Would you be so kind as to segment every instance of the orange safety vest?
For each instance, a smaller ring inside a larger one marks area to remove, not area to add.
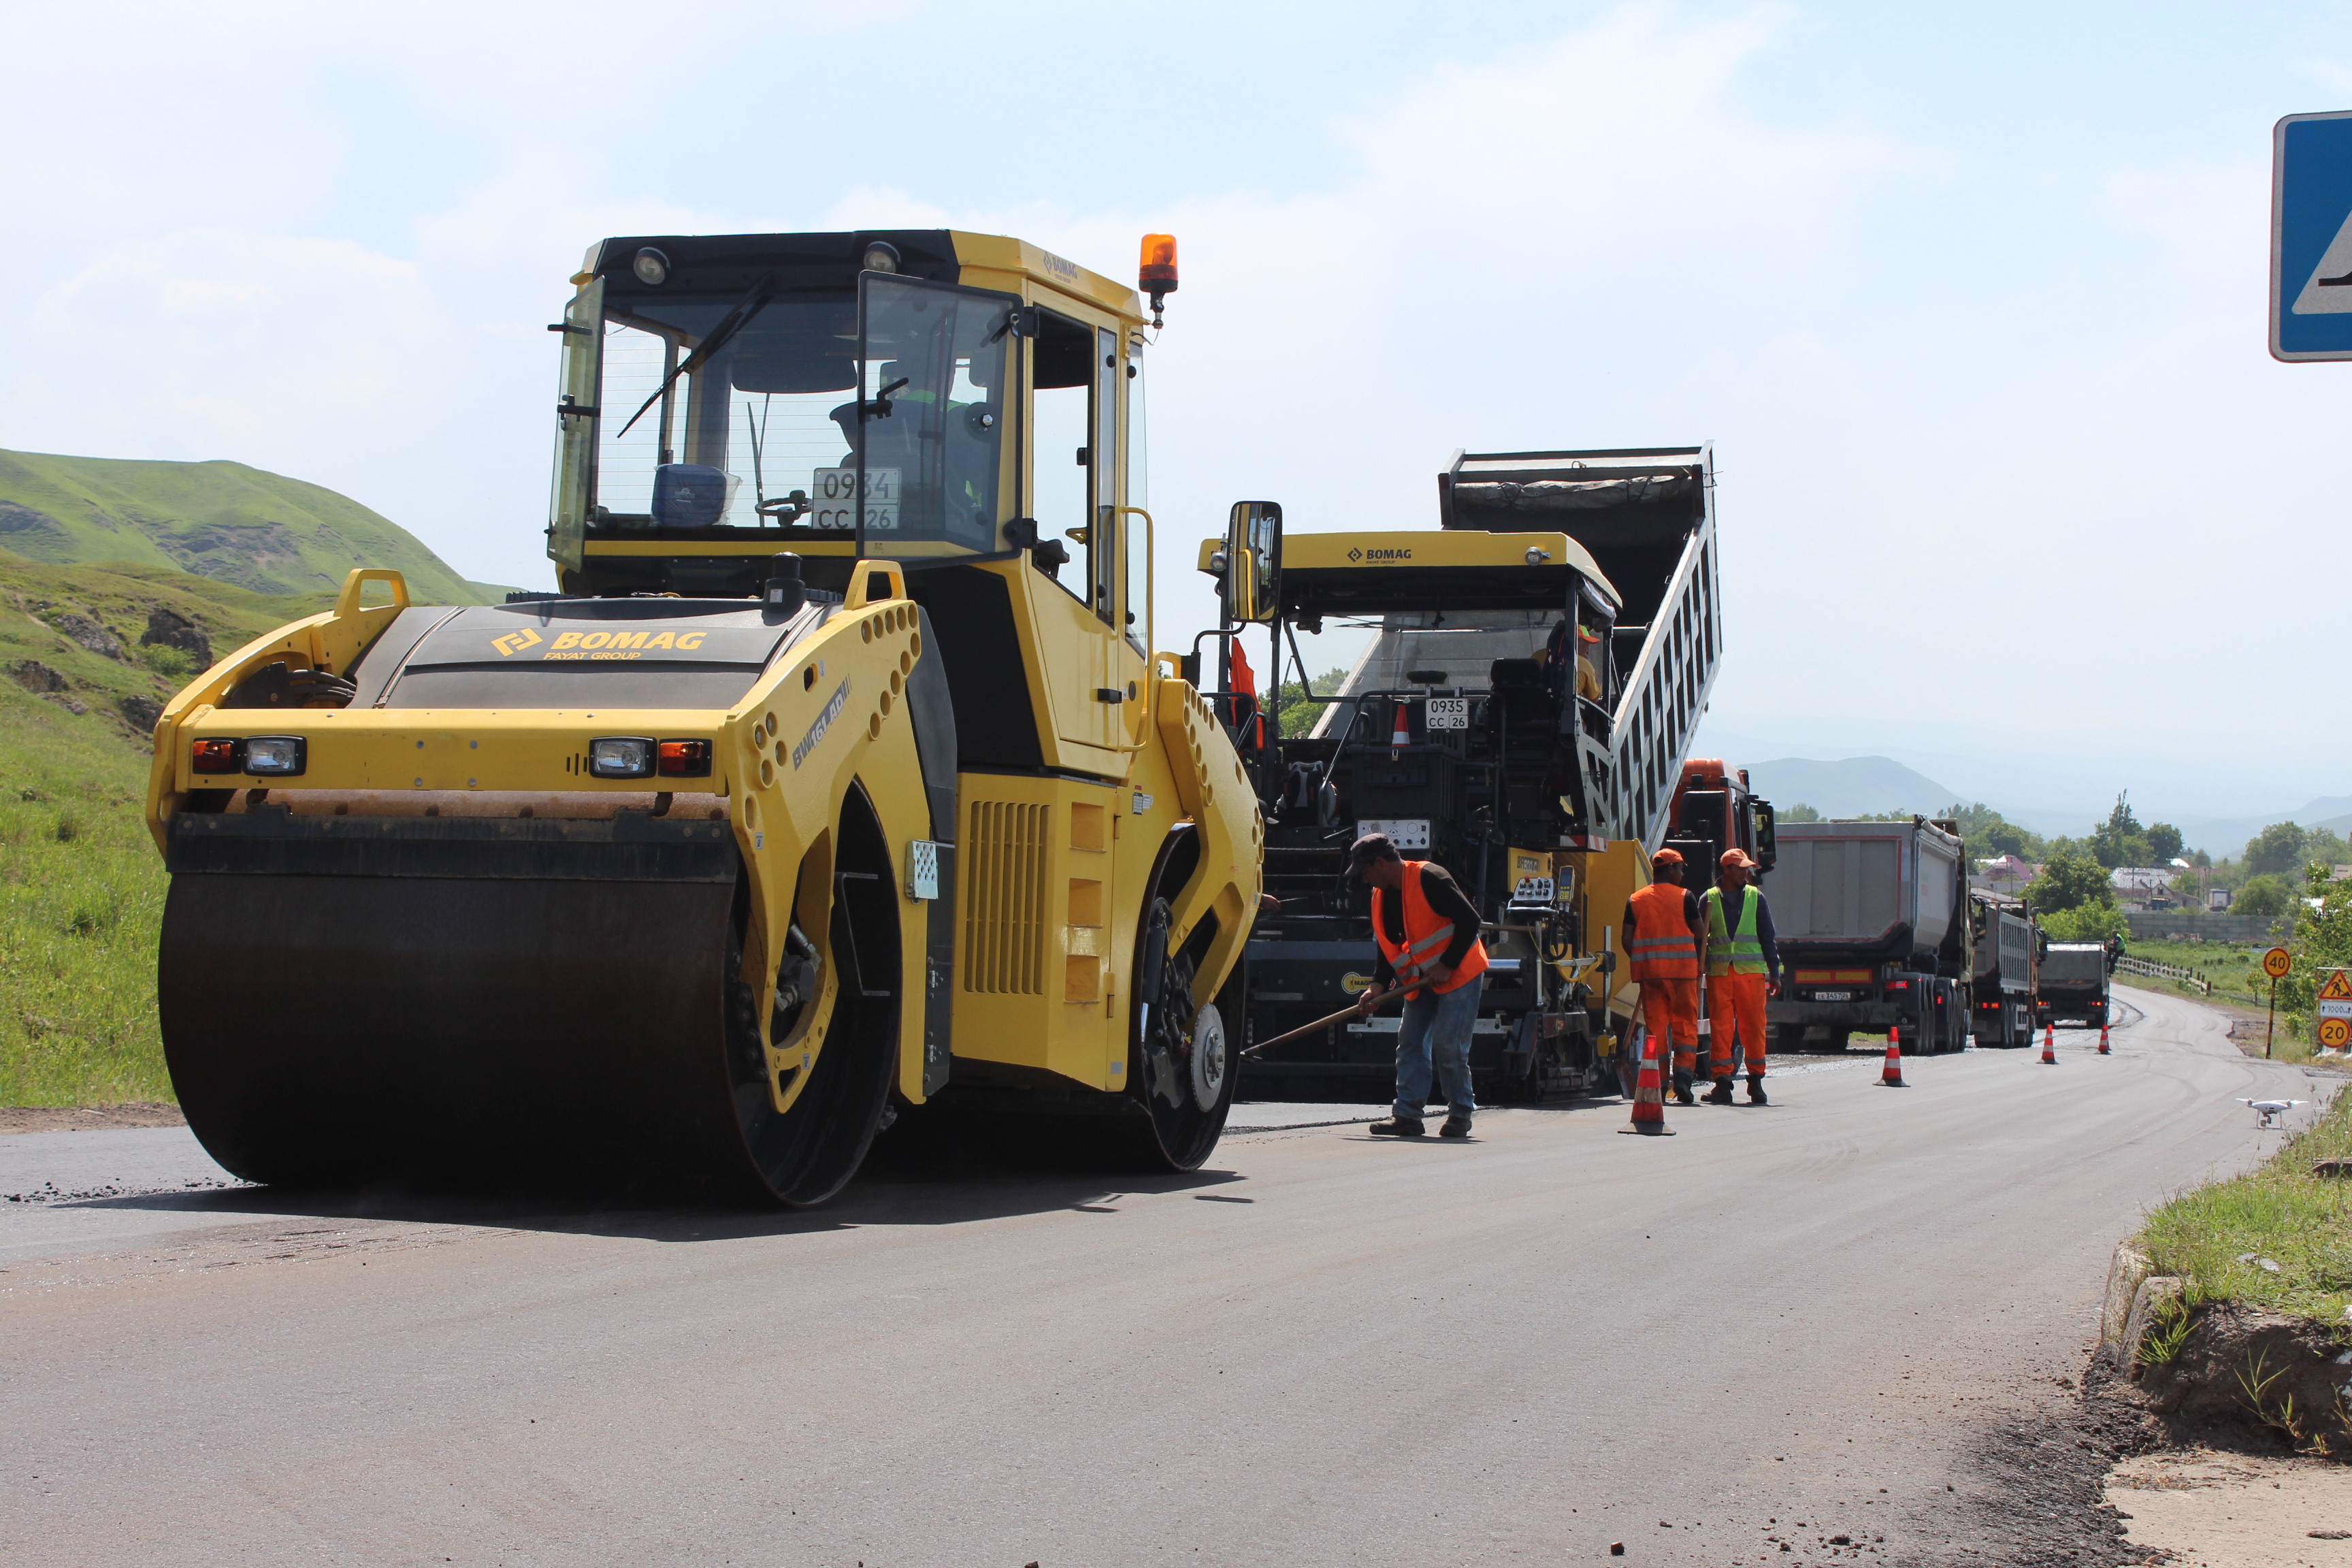
[[[1630,955],[1632,976],[1635,981],[1697,977],[1699,973],[1697,944],[1688,927],[1686,917],[1687,889],[1678,884],[1658,881],[1637,890],[1630,899],[1635,927]]]
[[[1456,933],[1452,921],[1440,921],[1429,906],[1422,888],[1421,874],[1427,862],[1404,860],[1402,923],[1407,936],[1402,945],[1392,942],[1387,933],[1383,889],[1376,887],[1371,889],[1371,910],[1374,935],[1384,955],[1411,995],[1423,989],[1416,984],[1425,965],[1439,962]],[[1471,948],[1446,984],[1433,988],[1441,994],[1451,992],[1483,973],[1490,962],[1482,939],[1475,939]]]

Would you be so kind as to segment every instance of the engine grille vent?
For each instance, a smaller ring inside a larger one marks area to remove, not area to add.
[[[970,994],[1042,995],[1048,931],[1048,878],[1052,806],[1045,805],[975,800],[971,805],[963,847],[964,927],[961,959],[961,988]]]

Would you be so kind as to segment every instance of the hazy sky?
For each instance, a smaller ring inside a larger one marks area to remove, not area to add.
[[[2352,495],[2352,364],[2277,365],[2264,353],[2271,124],[2283,113],[2352,107],[2352,6],[2313,5],[1267,6],[604,5],[0,5],[0,187],[12,242],[0,248],[0,447],[108,457],[238,459],[342,489],[408,527],[471,577],[540,586],[554,375],[551,321],[585,245],[604,234],[945,224],[1020,234],[1123,279],[1147,228],[1181,236],[1185,277],[1149,371],[1162,645],[1211,613],[1189,558],[1236,497],[1279,499],[1297,530],[1433,527],[1433,476],[1453,449],[1716,442],[1730,642],[1711,718],[1722,729],[1822,756],[1897,748],[1971,757],[2021,801],[2087,807],[2127,784],[2150,816],[2246,813],[2352,791],[2352,721],[2339,716],[2340,564]]]

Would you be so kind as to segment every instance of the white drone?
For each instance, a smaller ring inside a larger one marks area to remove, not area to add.
[[[2281,1126],[2280,1118],[2292,1109],[2310,1102],[2295,1100],[2256,1100],[2239,1096],[2240,1103],[2245,1103],[2258,1113],[2258,1128],[2270,1128]]]

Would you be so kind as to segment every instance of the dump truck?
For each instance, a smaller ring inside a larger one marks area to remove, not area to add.
[[[1909,821],[1842,821],[1779,825],[1777,866],[1761,879],[1774,921],[1784,970],[1781,994],[1767,1003],[1767,1021],[1774,1049],[1845,1049],[1853,1032],[1879,1034],[1898,1026],[1905,1054],[1931,1054],[1965,1049],[1969,1031],[1969,984],[1972,962],[1967,899],[1965,846],[1954,822],[1915,817]]]
[[[2042,1026],[2061,1022],[2079,1023],[2088,1026],[2103,1026],[2108,1022],[2113,955],[2106,944],[2097,942],[2050,942],[2042,952],[2039,971],[2038,1003]]]
[[[1270,1041],[1333,1013],[1370,983],[1377,956],[1367,890],[1345,874],[1349,845],[1365,832],[1386,832],[1407,857],[1444,865],[1480,911],[1489,957],[1470,1059],[1482,1098],[1527,1099],[1611,1086],[1635,994],[1616,951],[1624,907],[1669,828],[1685,753],[1721,657],[1710,447],[1699,447],[1455,455],[1439,477],[1438,530],[1286,534],[1275,502],[1236,507],[1224,540],[1202,542],[1198,564],[1221,584],[1221,673],[1212,698],[1231,724],[1268,821],[1265,884],[1281,907],[1261,920],[1249,943],[1248,1035]],[[1334,1024],[1244,1061],[1254,1093],[1314,1097],[1372,1090],[1391,1079],[1398,1019],[1393,1013]],[[1230,648],[1264,637],[1253,663],[1270,673],[1290,667],[1319,713],[1304,734],[1286,734],[1252,690],[1236,690]],[[1349,626],[1375,634],[1336,689],[1312,690],[1295,635]]]
[[[1152,642],[1150,520],[1131,488],[1130,391],[1146,321],[1135,290],[1016,239],[940,230],[609,237],[589,247],[563,313],[549,554],[557,585],[488,607],[417,605],[395,572],[355,571],[332,605],[232,652],[173,699],[157,725],[148,821],[171,876],[158,963],[163,1043],[190,1126],[228,1171],[268,1184],[528,1175],[692,1188],[800,1205],[834,1194],[901,1112],[984,1117],[1158,1169],[1197,1166],[1220,1136],[1234,1090],[1244,945],[1258,903],[1262,826],[1248,777],[1210,708]],[[1174,286],[1173,240],[1146,241],[1152,303]]]
[[[1969,895],[1971,929],[1970,1034],[1980,1047],[2018,1047],[2030,1044],[2036,1026],[2036,980],[2040,950],[2044,942],[2030,906],[2019,900],[1973,889]]]

